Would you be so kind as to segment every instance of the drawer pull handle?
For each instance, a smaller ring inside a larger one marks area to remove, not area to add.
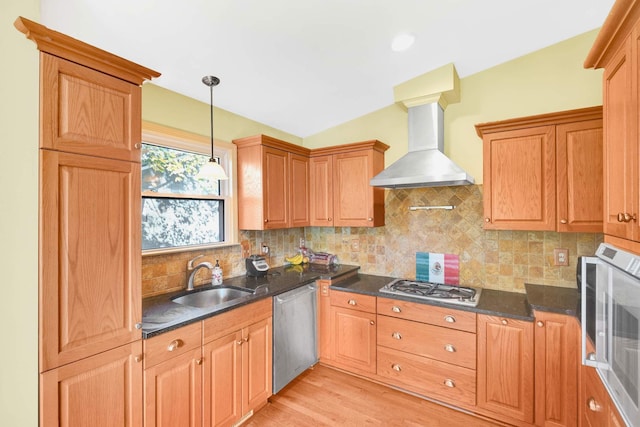
[[[455,381],[451,379],[445,379],[443,383],[446,387],[453,388],[455,388]]]
[[[400,340],[402,339],[402,337],[401,333],[396,331],[392,333],[392,337],[395,339]]]
[[[348,302],[348,304],[352,306],[356,306],[357,304],[356,300],[353,299],[349,299]]]
[[[179,339],[177,339],[173,341],[168,345],[167,350],[171,352],[174,351],[180,347],[184,343]]]
[[[587,400],[587,402],[589,410],[593,411],[594,412],[600,412],[602,408],[600,404],[592,397]]]
[[[501,322],[503,325],[507,325],[508,323],[509,322],[505,319],[502,319]]]
[[[398,372],[401,372],[402,369],[400,365],[398,364],[392,364],[392,369]]]
[[[393,305],[391,309],[392,311],[392,312],[396,313],[400,313],[402,311],[400,307],[394,305],[394,307]]]
[[[450,323],[454,323],[456,322],[456,318],[454,316],[450,315],[446,315],[444,318],[445,322]]]
[[[444,349],[448,352],[455,353],[456,351],[456,347],[450,344],[446,344],[444,347]]]

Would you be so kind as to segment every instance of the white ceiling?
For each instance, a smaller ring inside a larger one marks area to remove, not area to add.
[[[214,94],[216,106],[301,137],[305,137],[387,106],[393,103],[393,86],[448,63],[454,63],[461,78],[601,26],[615,0],[107,0],[41,0],[41,24],[163,73],[154,84],[209,103],[209,89],[201,83],[202,76],[212,74],[222,79]],[[400,32],[410,32],[416,36],[415,46],[402,53],[391,52],[390,46],[393,36]]]

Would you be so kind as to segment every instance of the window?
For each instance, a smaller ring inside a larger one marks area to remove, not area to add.
[[[222,143],[216,142],[215,160],[222,164],[230,177],[229,181],[214,182],[196,177],[200,167],[210,160],[209,141],[204,145],[201,136],[179,133],[173,130],[167,130],[170,134],[144,130],[141,159],[142,205],[142,248],[144,253],[173,251],[203,247],[221,246],[235,243],[237,233],[233,228],[235,212],[230,194],[232,176],[231,171],[232,147],[219,147]]]

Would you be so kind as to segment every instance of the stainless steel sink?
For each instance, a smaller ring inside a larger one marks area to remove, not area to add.
[[[253,291],[229,287],[220,287],[197,292],[191,293],[171,299],[173,302],[184,305],[201,308],[206,308],[218,305],[253,294]]]

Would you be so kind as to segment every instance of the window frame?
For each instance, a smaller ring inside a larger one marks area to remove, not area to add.
[[[218,199],[224,201],[224,228],[223,232],[224,240],[218,243],[142,250],[142,256],[226,247],[240,244],[238,238],[239,234],[237,208],[237,184],[236,180],[237,148],[234,144],[214,138],[214,156],[220,159],[220,163],[230,179],[220,182],[220,196],[204,196],[203,199]],[[210,158],[211,153],[210,148],[211,141],[209,137],[149,122],[142,121],[142,142],[169,148],[192,152],[206,155]],[[158,197],[158,193],[148,192],[142,192],[141,196]],[[191,198],[185,195],[185,199]]]

